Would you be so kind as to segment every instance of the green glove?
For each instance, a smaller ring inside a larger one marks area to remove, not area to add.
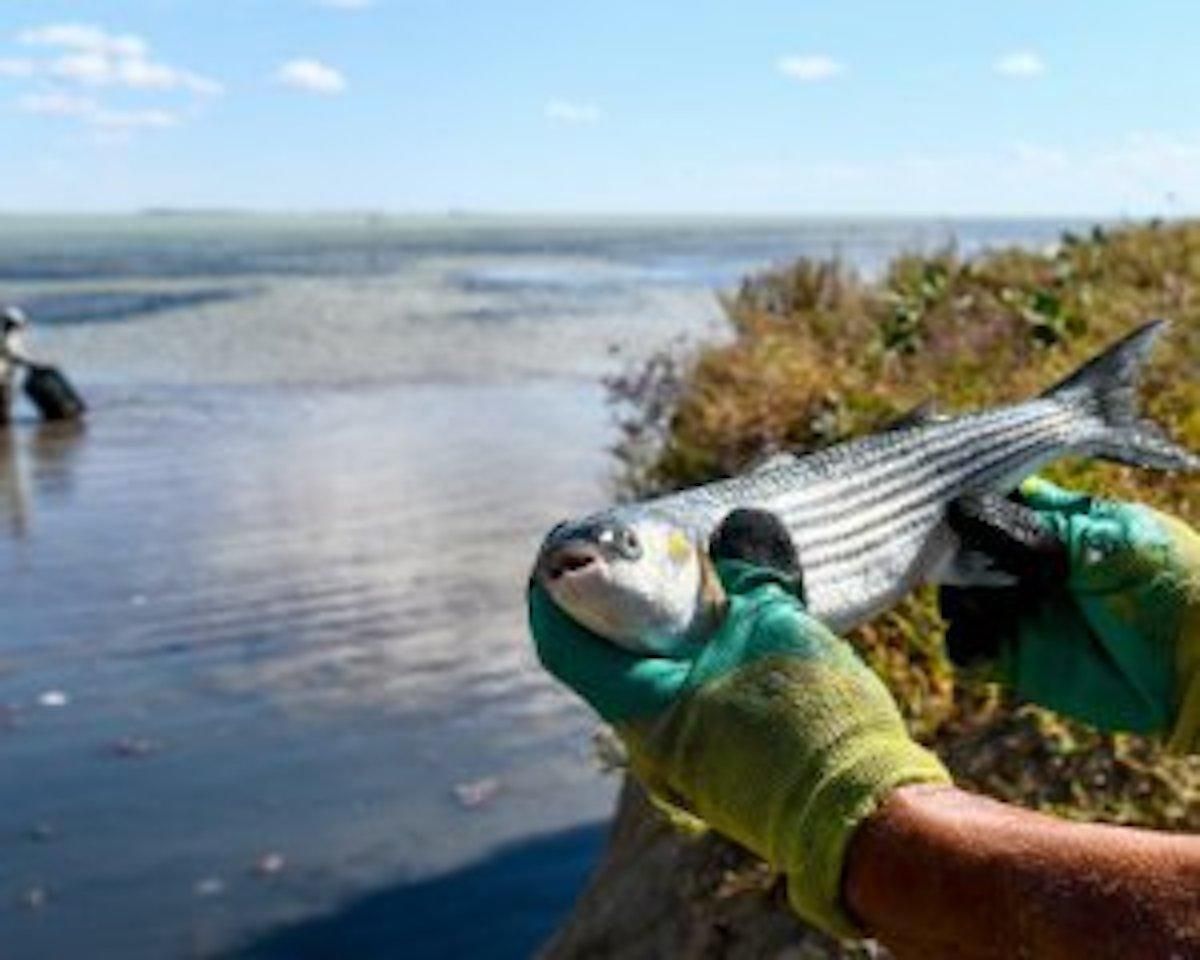
[[[1108,730],[1169,734],[1169,746],[1180,751],[1200,751],[1200,537],[1183,522],[1141,505],[1114,502],[1066,491],[1036,477],[1020,486],[1021,505],[999,501],[985,513],[951,514],[950,522],[967,545],[988,553],[1019,579],[1016,589],[942,590],[943,611],[949,623],[948,649],[957,663],[990,658],[998,679],[1012,686],[1019,696]],[[1061,549],[1059,557],[1028,532],[1030,515],[1043,533],[1049,532]]]
[[[841,879],[848,843],[857,828],[895,787],[918,782],[948,783],[950,778],[936,757],[910,740],[890,693],[847,644],[807,614],[792,590],[796,578],[771,569],[727,559],[716,564],[728,600],[727,615],[713,636],[686,659],[634,656],[574,623],[537,584],[529,592],[530,625],[540,658],[547,669],[582,695],[616,729],[629,750],[631,768],[652,794],[698,817],[788,874],[789,901],[803,918],[838,937],[862,936],[841,904]]]

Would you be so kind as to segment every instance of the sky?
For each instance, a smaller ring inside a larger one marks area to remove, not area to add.
[[[327,211],[655,214],[692,213],[855,215],[1176,215],[1200,212],[1200,5],[1190,0],[1007,0],[720,0],[102,0],[0,0],[0,211],[126,211],[152,207]]]

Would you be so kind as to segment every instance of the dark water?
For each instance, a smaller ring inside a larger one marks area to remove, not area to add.
[[[0,957],[526,957],[573,899],[598,849],[616,786],[591,759],[592,718],[537,670],[523,629],[522,584],[539,536],[553,522],[608,498],[611,431],[597,376],[682,336],[721,335],[713,287],[734,283],[743,270],[803,254],[840,254],[870,271],[897,248],[1049,241],[1061,226],[1043,223],[548,223],[171,217],[121,220],[0,220],[0,296],[29,304],[39,325],[34,347],[63,363],[94,407],[86,430],[38,427],[29,411],[0,444]]]

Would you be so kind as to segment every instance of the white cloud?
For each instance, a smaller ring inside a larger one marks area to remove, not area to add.
[[[87,122],[93,126],[109,131],[130,131],[136,129],[164,129],[178,126],[180,122],[179,116],[171,111],[158,109],[128,110],[123,111],[97,110],[86,118]]]
[[[1032,171],[1056,172],[1065,169],[1070,162],[1067,154],[1063,149],[1056,147],[1049,147],[1034,143],[1018,142],[1013,145],[1012,150],[1013,156],[1017,163]]]
[[[112,82],[112,63],[106,55],[92,52],[81,52],[62,57],[50,64],[49,71],[54,77],[89,85],[99,85]]]
[[[60,91],[49,91],[25,95],[17,100],[17,106],[21,111],[35,115],[76,119],[101,131],[126,133],[139,129],[163,129],[179,126],[180,117],[172,111],[160,109],[128,110],[116,110],[104,108],[93,98]]]
[[[1040,57],[1032,51],[1025,50],[1011,52],[999,58],[994,64],[994,70],[1005,76],[1026,79],[1038,76],[1045,72],[1046,66]]]
[[[545,103],[544,114],[547,119],[553,122],[574,125],[584,125],[597,123],[602,115],[600,110],[595,104],[578,102],[555,98]]]
[[[115,64],[114,75],[117,82],[135,89],[173,89],[187,84],[184,73],[164,64],[143,60],[127,60]]]
[[[50,63],[48,72],[56,78],[91,86],[116,86],[137,90],[184,91],[207,96],[220,95],[224,90],[223,86],[210,78],[157,61],[141,58],[113,58],[96,52],[79,52],[62,57]]]
[[[294,89],[314,94],[335,95],[343,93],[348,85],[344,75],[337,69],[315,59],[301,58],[289,61],[281,65],[276,72],[275,77],[276,82]]]
[[[32,60],[20,58],[0,58],[0,78],[25,78],[32,77],[36,71],[36,65]]]
[[[375,0],[312,0],[313,5],[329,9],[348,11],[358,11],[367,9],[375,5]]]
[[[0,60],[0,76],[25,80],[32,88],[15,102],[17,109],[27,114],[68,119],[91,128],[104,141],[126,141],[135,131],[168,129],[182,124],[184,114],[177,109],[180,96],[211,97],[224,93],[223,85],[214,79],[156,58],[148,41],[134,34],[113,32],[92,24],[61,22],[30,28],[18,34],[15,40],[30,51],[27,57]],[[143,99],[141,104],[107,102],[111,91]],[[174,106],[162,102],[171,94],[175,99]],[[152,94],[157,102],[145,103]]]
[[[791,55],[778,60],[778,69],[789,78],[804,82],[808,82],[828,80],[845,72],[845,65],[826,54]]]
[[[18,35],[18,41],[26,46],[47,48],[58,52],[50,61],[23,61],[29,64],[25,77],[43,73],[65,82],[95,87],[110,86],[139,90],[182,91],[204,96],[217,96],[225,89],[215,79],[153,59],[148,41],[134,34],[116,34],[97,26],[74,23],[58,23],[26,30]]]
[[[26,30],[18,35],[18,42],[32,46],[45,46],[79,50],[116,57],[142,58],[146,56],[149,48],[145,40],[133,34],[116,35],[96,26],[77,23],[57,23]]]
[[[21,111],[36,115],[70,117],[87,117],[98,111],[98,105],[94,99],[57,91],[50,92],[29,94],[18,99],[17,106]]]
[[[225,94],[225,85],[212,78],[191,72],[185,71],[180,74],[180,85],[184,88],[193,93],[209,97],[219,96]]]

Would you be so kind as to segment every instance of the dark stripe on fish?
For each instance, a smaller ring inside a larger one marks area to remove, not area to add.
[[[903,539],[904,533],[929,524],[929,513],[937,513],[950,495],[959,493],[983,484],[991,477],[1008,475],[1025,464],[1052,453],[1059,445],[1052,440],[1036,440],[950,483],[942,484],[923,495],[919,501],[893,513],[887,522],[881,521],[864,528],[872,533],[869,537],[859,537],[839,550],[829,553],[813,550],[810,544],[800,543],[801,562],[805,571],[816,577],[816,570],[824,571],[858,561],[861,557],[894,539]],[[896,517],[910,515],[907,520],[896,522]],[[820,543],[838,542],[825,539]]]
[[[987,471],[987,467],[971,470],[964,470],[979,461],[984,450],[969,450],[924,477],[914,477],[913,482],[904,490],[884,490],[867,500],[853,504],[838,514],[824,517],[820,536],[803,540],[808,550],[817,551],[827,544],[837,544],[856,539],[864,531],[887,524],[897,516],[912,508],[912,504],[958,488],[963,492],[972,488],[981,471]],[[1062,439],[1049,429],[1039,436],[1029,438],[1018,445],[1017,450],[1027,449],[1030,443],[1061,445]],[[804,529],[807,511],[781,511],[786,523],[798,531]],[[1006,438],[1009,442],[994,454],[988,453],[994,458],[1005,458],[1013,438]],[[880,516],[872,509],[891,502],[892,509]]]
[[[782,467],[763,475],[732,479],[668,498],[662,505],[674,511],[677,506],[690,506],[693,501],[716,507],[755,500],[779,509],[812,513],[816,522],[827,522],[829,517],[862,509],[864,494],[868,503],[912,485],[915,476],[940,469],[941,457],[961,451],[960,436],[967,432],[974,447],[988,446],[1019,432],[1027,432],[1028,425],[1047,419],[1048,410],[1044,408],[1026,413],[1013,408],[1010,416],[999,417],[980,430],[978,417],[968,430],[955,429],[947,425],[947,434],[924,438],[916,437],[882,446],[876,444],[869,461],[882,461],[884,470],[872,474],[865,464],[856,463],[852,450],[845,462],[853,467],[853,472],[833,485],[820,471],[812,471],[808,457],[794,468]],[[1061,408],[1052,418],[1070,417],[1070,411]]]

